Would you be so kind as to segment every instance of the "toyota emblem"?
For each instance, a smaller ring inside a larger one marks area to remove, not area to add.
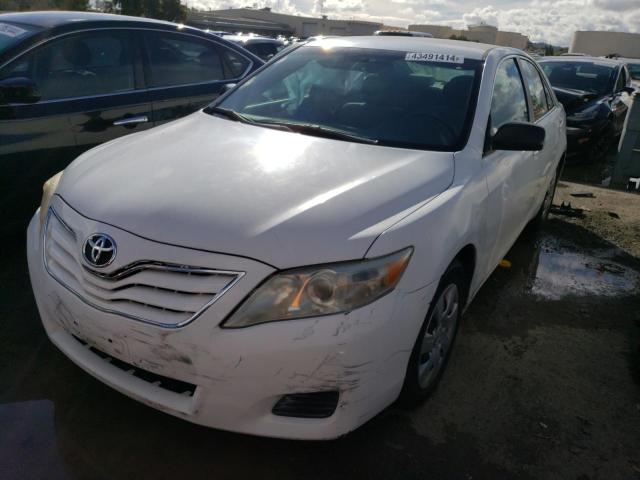
[[[89,236],[85,241],[83,249],[84,258],[87,263],[95,267],[101,268],[110,265],[114,260],[116,256],[116,244],[112,237],[106,234],[100,233],[96,233]]]

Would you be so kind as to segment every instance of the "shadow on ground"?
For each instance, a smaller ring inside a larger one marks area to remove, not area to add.
[[[0,479],[11,479],[246,478],[440,478],[471,479],[486,478],[639,479],[640,399],[638,364],[640,262],[582,228],[556,219],[549,222],[545,232],[534,238],[521,238],[507,256],[512,268],[497,270],[484,286],[465,316],[447,371],[437,391],[424,405],[412,411],[391,407],[357,431],[334,442],[296,442],[249,437],[199,427],[152,410],[109,389],[73,365],[49,343],[39,322],[30,287],[21,239],[4,246],[1,255],[0,298]]]

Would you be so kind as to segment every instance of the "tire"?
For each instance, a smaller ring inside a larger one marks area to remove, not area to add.
[[[417,406],[423,401],[435,390],[445,368],[454,342],[468,293],[468,284],[464,268],[460,262],[455,260],[449,267],[442,277],[417,338],[412,351],[406,373],[400,399],[401,404],[411,407]]]
[[[558,181],[558,174],[562,167],[559,167],[555,172],[546,192],[543,202],[535,217],[531,220],[527,226],[527,230],[531,232],[535,232],[541,229],[544,223],[547,219],[553,202]],[[561,166],[563,161],[561,159]]]

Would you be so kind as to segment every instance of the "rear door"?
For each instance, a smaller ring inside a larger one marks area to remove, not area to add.
[[[68,90],[76,92],[75,98],[69,99],[68,104],[71,109],[70,122],[75,133],[76,143],[80,152],[110,140],[135,132],[143,131],[153,126],[151,120],[152,110],[148,95],[144,88],[140,47],[137,31],[131,30],[106,29],[75,35],[61,43],[60,49],[73,48],[82,68],[82,77],[77,80],[73,78]],[[61,81],[63,84],[69,81],[65,76]]]
[[[221,93],[225,84],[234,82],[245,76],[252,66],[252,60],[215,41],[186,33],[159,31],[146,31],[144,35],[145,41],[145,72],[146,82],[152,99],[153,113],[153,124],[158,125],[186,115],[207,105]]]

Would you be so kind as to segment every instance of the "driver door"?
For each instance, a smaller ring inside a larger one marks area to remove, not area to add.
[[[151,105],[143,88],[138,46],[133,31],[104,29],[61,36],[35,48],[19,57],[0,71],[0,78],[27,77],[35,83],[41,95],[40,100],[33,104],[13,104],[0,106],[0,157],[3,173],[0,177],[0,214],[7,224],[24,225],[38,205],[43,181],[63,169],[80,153],[98,144],[129,133],[151,127]]]
[[[497,70],[492,98],[491,111],[487,129],[487,139],[483,161],[488,190],[489,213],[487,224],[487,238],[495,239],[490,254],[490,265],[497,265],[511,247],[522,230],[530,204],[523,201],[523,195],[530,187],[530,183],[535,180],[531,172],[533,152],[517,151],[494,151],[491,146],[491,138],[503,124],[513,122],[529,122],[530,118],[526,92],[515,56],[502,61]]]

